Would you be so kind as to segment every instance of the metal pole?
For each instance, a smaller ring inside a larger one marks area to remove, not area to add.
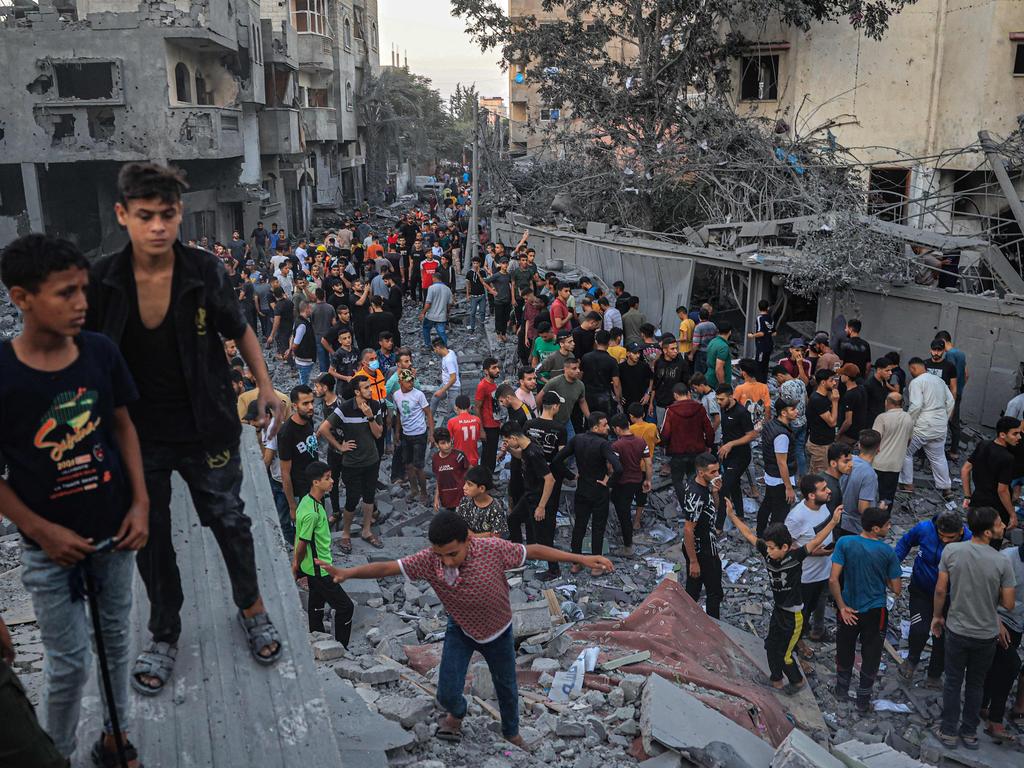
[[[479,184],[478,180],[479,164],[479,107],[477,102],[474,112],[474,128],[472,152],[471,189],[472,207],[471,211],[469,259],[471,264],[473,258],[477,256],[479,251],[479,217],[478,200]]]
[[[1007,200],[1012,213],[1022,231],[1024,231],[1024,208],[1009,176],[995,144],[989,132],[983,130],[978,133],[979,139],[987,159],[1000,185],[1002,191]]]

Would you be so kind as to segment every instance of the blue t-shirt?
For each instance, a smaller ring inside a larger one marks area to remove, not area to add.
[[[61,371],[48,372],[36,370],[19,361],[10,342],[0,343],[0,464],[6,462],[10,470],[8,482],[19,499],[35,513],[50,522],[66,527],[83,537],[100,541],[117,533],[132,498],[114,433],[114,410],[138,399],[137,389],[121,353],[109,337],[84,330],[75,339],[79,352],[77,359]]]
[[[843,566],[843,583],[842,596],[848,606],[859,612],[885,607],[887,581],[900,577],[902,572],[900,562],[892,548],[883,541],[850,535],[842,537],[836,544],[832,557],[832,562]]]
[[[957,385],[958,397],[962,392],[965,385],[966,369],[966,357],[964,353],[956,348],[950,348],[945,355],[946,360],[952,363],[956,369]]]

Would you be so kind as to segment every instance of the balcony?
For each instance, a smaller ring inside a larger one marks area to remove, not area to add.
[[[306,141],[339,141],[336,109],[327,107],[302,107],[301,113]]]
[[[241,129],[242,109],[208,106],[191,106],[183,108],[170,108],[169,113],[169,134],[174,140],[168,156],[173,159],[219,158],[243,155],[243,142]]]
[[[333,49],[334,43],[332,38],[315,33],[298,33],[298,60],[300,68],[314,71],[331,72],[334,68]]]
[[[276,64],[289,69],[297,70],[299,66],[298,55],[298,36],[294,27],[288,21],[282,21],[279,28],[275,29],[271,19],[261,19],[261,31],[263,43],[264,63],[268,65]]]
[[[510,78],[509,84],[510,102],[527,102],[534,93],[533,89],[526,83],[517,83]]]
[[[260,146],[260,154],[265,155],[281,154],[286,155],[297,154],[301,152],[299,122],[299,110],[290,108],[265,108],[258,113]]]

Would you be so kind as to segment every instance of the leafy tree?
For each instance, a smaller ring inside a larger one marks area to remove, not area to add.
[[[730,75],[735,58],[750,44],[742,30],[761,28],[771,17],[803,30],[817,23],[848,23],[874,39],[883,36],[891,16],[916,0],[543,0],[544,17],[511,17],[492,0],[450,0],[453,12],[465,18],[467,31],[483,50],[498,50],[504,61],[524,66],[526,83],[536,87],[545,105],[562,110],[557,129],[548,136],[549,158],[510,166],[493,157],[485,157],[485,168],[497,178],[491,198],[543,216],[555,199],[569,195],[580,218],[598,219],[651,231],[671,231],[716,222],[841,213],[844,223],[864,205],[860,177],[847,168],[847,157],[826,124],[799,133],[781,121],[766,122],[738,116],[731,103]],[[888,264],[890,243],[878,258]]]
[[[456,156],[461,152],[463,137],[430,79],[410,72],[406,67],[381,69],[379,76],[368,76],[359,105],[370,138],[367,151],[367,185],[372,194],[381,194],[387,183],[387,170],[408,159],[414,166],[434,167],[440,159]]]

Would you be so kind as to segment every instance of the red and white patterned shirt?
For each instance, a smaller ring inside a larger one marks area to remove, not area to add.
[[[441,558],[429,548],[398,561],[404,576],[411,580],[425,580],[432,586],[447,612],[464,632],[479,643],[490,642],[502,634],[512,622],[512,614],[505,571],[524,566],[526,558],[526,546],[497,538],[470,537],[466,558],[456,572],[454,583],[449,584]]]

